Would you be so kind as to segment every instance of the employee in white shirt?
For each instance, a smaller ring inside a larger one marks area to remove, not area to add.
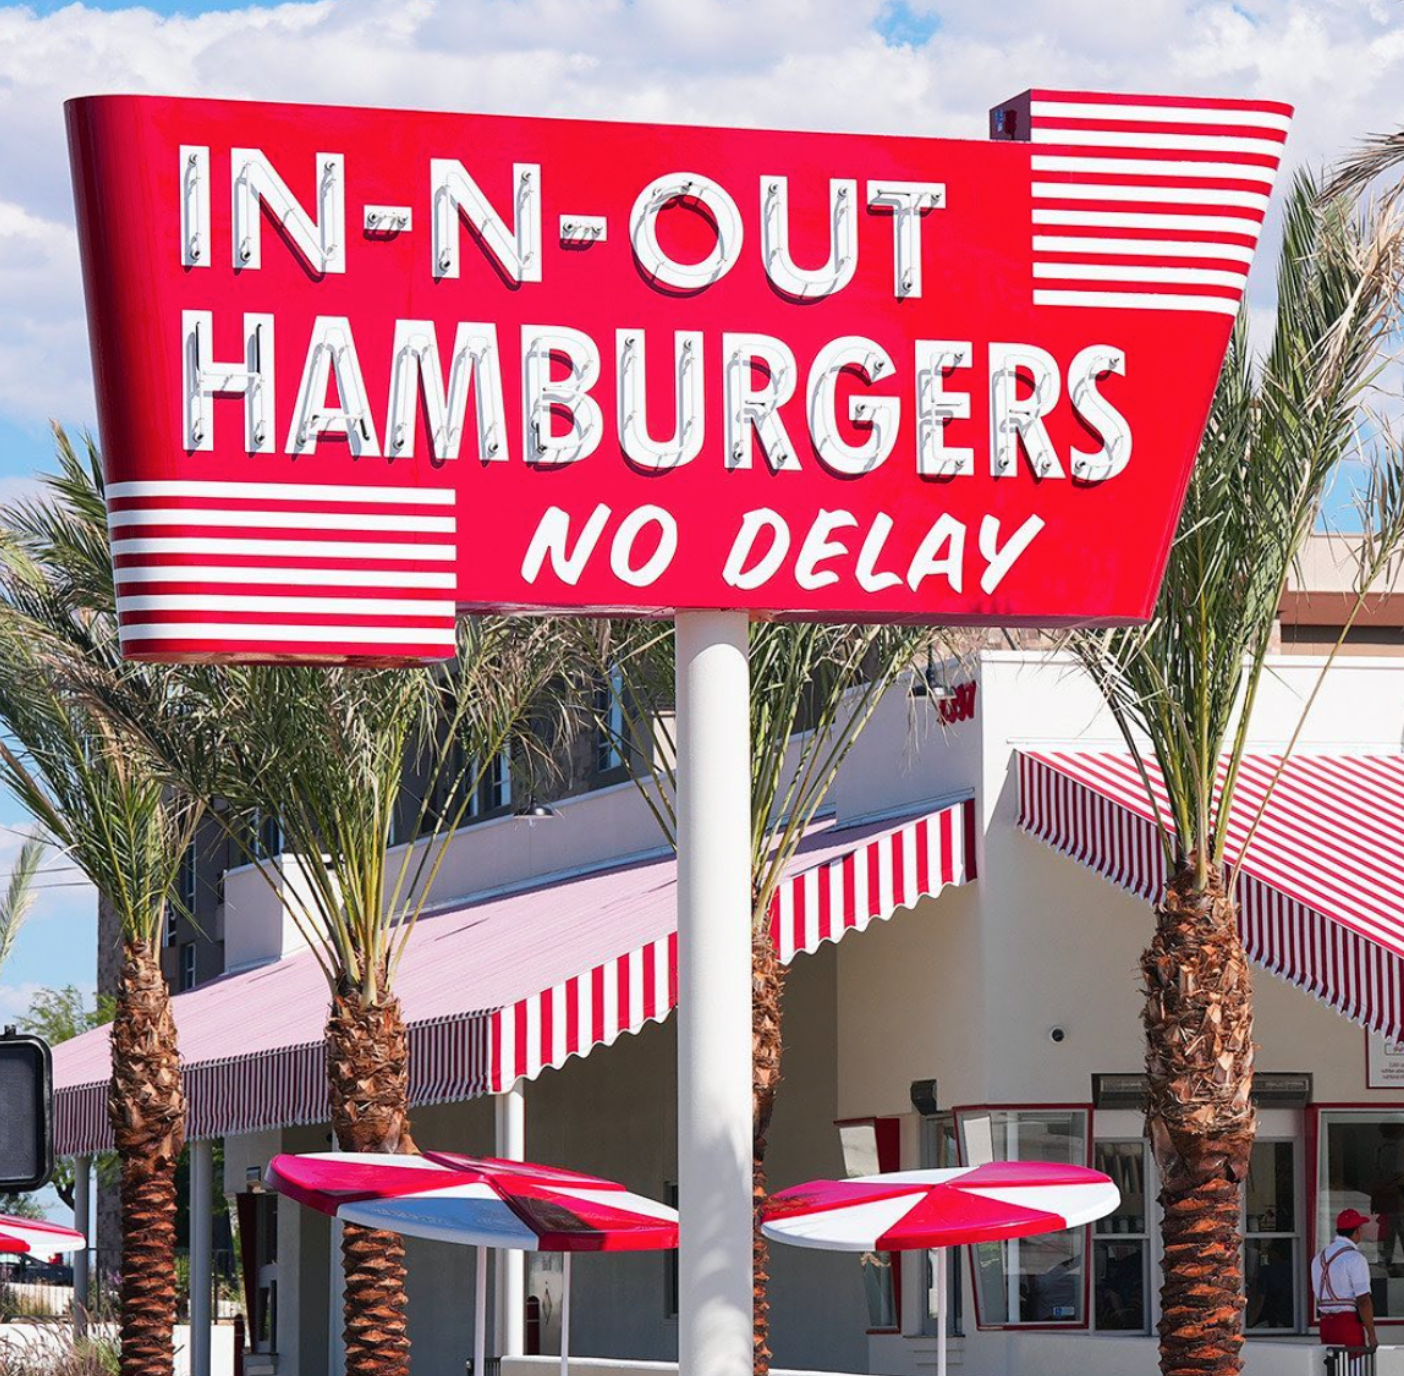
[[[1377,1346],[1369,1265],[1357,1246],[1371,1218],[1352,1208],[1341,1211],[1336,1220],[1336,1237],[1312,1262],[1312,1284],[1320,1320],[1320,1339],[1325,1346],[1373,1349]]]

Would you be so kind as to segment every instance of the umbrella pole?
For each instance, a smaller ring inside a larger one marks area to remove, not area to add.
[[[486,1376],[486,1317],[487,1295],[487,1248],[479,1245],[476,1249],[475,1276],[475,1304],[473,1376]]]
[[[571,1268],[572,1254],[568,1250],[562,1253],[563,1261],[563,1273],[561,1327],[561,1376],[568,1376],[569,1364],[571,1285]]]
[[[947,1250],[943,1247],[935,1249],[934,1258],[934,1277],[937,1294],[936,1301],[937,1349],[937,1376],[946,1376],[947,1368],[947,1306],[948,1294],[947,1271]]]

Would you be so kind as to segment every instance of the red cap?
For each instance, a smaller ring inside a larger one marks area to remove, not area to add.
[[[1353,1208],[1347,1208],[1339,1213],[1336,1220],[1336,1229],[1338,1233],[1354,1230],[1371,1222],[1370,1216],[1361,1213]]]

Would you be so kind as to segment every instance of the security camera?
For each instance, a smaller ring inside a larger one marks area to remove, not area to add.
[[[1055,1026],[1049,1029],[1048,1036],[1051,1041],[1056,1044],[1062,1043],[1065,1039],[1067,1034],[1064,1028],[1060,1026]]]

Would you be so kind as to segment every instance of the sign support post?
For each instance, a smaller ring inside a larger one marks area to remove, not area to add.
[[[680,1254],[680,1376],[748,1376],[753,1369],[753,1280],[750,783],[749,618],[743,611],[680,612],[676,620],[679,1016],[678,1067]]]

